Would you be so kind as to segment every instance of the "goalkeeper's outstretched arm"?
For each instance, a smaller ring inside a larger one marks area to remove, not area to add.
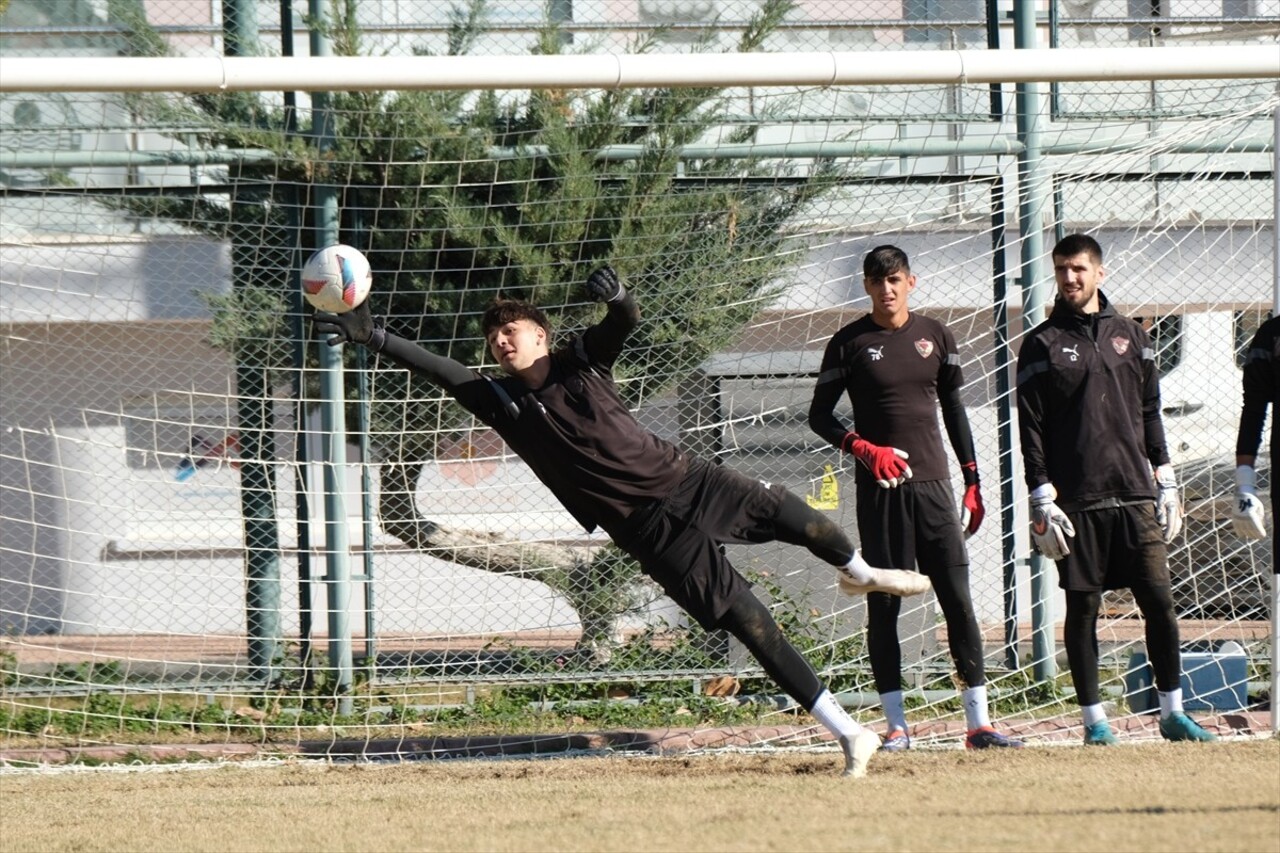
[[[417,344],[386,331],[379,320],[373,319],[366,301],[349,312],[338,314],[317,311],[312,318],[317,331],[328,336],[326,343],[331,347],[348,342],[361,344],[371,351],[385,356],[402,366],[438,385],[456,398],[463,386],[478,379],[477,374],[458,361],[433,353]]]

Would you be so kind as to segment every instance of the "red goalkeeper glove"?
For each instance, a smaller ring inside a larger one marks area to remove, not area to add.
[[[846,434],[842,443],[842,449],[851,454],[869,470],[873,478],[881,488],[894,488],[911,478],[912,472],[906,461],[909,457],[908,453],[897,448],[874,445],[851,431]]]
[[[979,479],[975,461],[963,464],[962,469],[966,486],[962,501],[961,524],[965,531],[966,538],[970,537],[976,533],[985,517],[985,509],[980,489]]]

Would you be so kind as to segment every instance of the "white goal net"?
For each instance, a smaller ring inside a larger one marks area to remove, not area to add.
[[[1228,525],[1243,348],[1274,306],[1276,120],[1278,71],[1255,79],[1110,80],[1036,84],[1027,95],[1008,83],[448,90],[163,92],[0,91],[0,748],[94,739],[113,744],[168,725],[210,740],[305,741],[316,724],[342,724],[366,739],[438,725],[451,732],[493,733],[503,707],[569,708],[541,723],[563,734],[612,697],[652,708],[652,725],[682,728],[723,718],[792,721],[754,661],[727,638],[700,630],[599,535],[587,535],[494,435],[428,385],[346,348],[346,461],[340,482],[351,548],[339,597],[326,552],[321,376],[297,286],[297,269],[324,233],[364,250],[375,272],[372,305],[394,331],[472,366],[493,368],[480,340],[479,313],[497,293],[534,298],[564,334],[599,317],[576,284],[606,260],[623,274],[646,316],[620,364],[621,387],[647,427],[692,452],[801,494],[856,537],[851,464],[809,429],[806,417],[823,348],[834,332],[869,309],[860,266],[870,248],[891,243],[907,251],[919,280],[911,308],[947,322],[959,344],[988,517],[968,548],[994,712],[1001,724],[1053,738],[1079,724],[1069,678],[1056,662],[1062,609],[1054,580],[1033,590],[1011,371],[1023,335],[1053,289],[1047,251],[1063,233],[1090,232],[1107,250],[1105,292],[1123,313],[1143,320],[1158,348],[1166,429],[1189,517],[1170,557],[1192,710],[1206,716],[1263,709],[1270,666],[1270,549],[1236,539]],[[434,3],[337,4],[349,12],[309,44],[300,9],[291,24],[160,17],[12,0],[0,14],[3,56],[206,56],[324,51],[372,56],[578,54],[863,51],[907,71],[916,55],[1013,47],[1009,3],[493,2],[484,18]],[[728,547],[797,646],[864,721],[880,726],[864,641],[865,604],[838,594],[830,567],[793,546]],[[1192,59],[1198,45],[1276,46],[1277,3],[1102,2],[1041,3],[1040,47],[1138,47]],[[931,596],[902,607],[903,682],[922,741],[951,742],[960,713],[944,623]],[[1118,718],[1137,719],[1149,700],[1141,619],[1127,594],[1107,594],[1100,628],[1104,690]],[[334,648],[350,647],[355,671],[335,672]]]

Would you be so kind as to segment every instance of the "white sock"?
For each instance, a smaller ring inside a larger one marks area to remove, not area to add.
[[[971,731],[976,729],[990,726],[986,685],[966,688],[961,692],[962,702],[964,709],[967,727]]]
[[[1091,725],[1101,722],[1105,722],[1107,718],[1103,705],[1099,703],[1094,705],[1082,706],[1083,721],[1085,725]]]
[[[843,574],[856,584],[863,585],[871,583],[874,579],[873,569],[861,556],[860,551],[856,550],[848,563],[839,569]]]
[[[1161,719],[1167,718],[1174,714],[1178,714],[1183,713],[1182,694],[1180,687],[1168,692],[1161,691],[1157,691],[1159,702]]]
[[[855,721],[849,715],[829,691],[824,689],[809,712],[829,731],[837,737],[845,736],[852,737],[862,731],[862,727]]]
[[[886,718],[887,730],[891,732],[897,729],[908,731],[905,714],[903,691],[898,690],[880,694],[881,705]]]

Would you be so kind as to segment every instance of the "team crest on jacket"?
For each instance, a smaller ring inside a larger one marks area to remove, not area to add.
[[[1120,336],[1111,337],[1111,343],[1115,352],[1119,355],[1124,355],[1128,350],[1130,343],[1130,339]]]
[[[926,339],[922,339],[914,342],[914,346],[919,355],[923,358],[927,358],[933,351],[934,347],[934,343]]]

